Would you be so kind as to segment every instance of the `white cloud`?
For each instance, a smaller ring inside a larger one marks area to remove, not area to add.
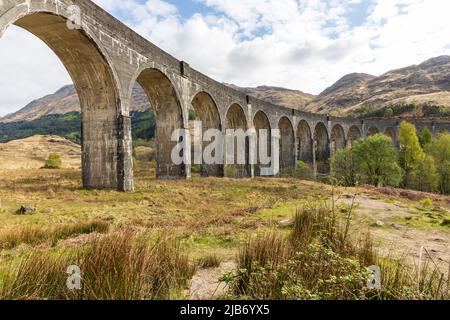
[[[35,99],[56,91],[64,85],[72,82],[64,67],[53,52],[43,43],[37,38],[19,27],[11,26],[0,40],[0,57],[1,65],[0,88],[0,116],[13,112]]]
[[[378,75],[392,69],[423,61],[434,56],[450,53],[450,20],[446,17],[450,11],[450,0],[328,0],[324,1],[314,0],[192,0],[201,3],[209,9],[183,20],[175,6],[163,0],[97,0],[96,2],[154,43],[178,58],[219,81],[235,83],[242,86],[273,85],[299,89],[307,92],[318,93],[347,73],[354,72],[365,72]],[[11,62],[28,73],[16,73],[16,77],[26,75],[27,88],[49,82],[49,93],[56,80],[45,79],[45,74],[36,77],[37,72],[30,72],[35,66],[24,58],[21,63],[13,58]],[[351,20],[349,13],[359,7],[360,22],[356,24]],[[44,51],[36,49],[33,54],[34,59],[43,57]],[[0,96],[6,96],[3,84],[0,88]],[[11,46],[16,42],[18,49],[22,41],[9,41]],[[5,105],[4,100],[0,100],[0,107]],[[14,73],[5,78],[14,79]]]

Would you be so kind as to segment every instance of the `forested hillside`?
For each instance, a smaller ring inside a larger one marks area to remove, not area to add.
[[[78,144],[81,144],[81,114],[78,112],[72,112],[62,115],[61,114],[47,115],[31,121],[24,121],[8,123],[0,123],[0,143],[4,143],[13,140],[26,138],[35,135],[55,135],[64,137]],[[155,122],[153,110],[149,109],[143,112],[132,112],[132,133],[134,139],[150,139],[154,137],[155,131]]]

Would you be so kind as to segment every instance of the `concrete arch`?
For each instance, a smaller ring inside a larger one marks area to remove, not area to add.
[[[253,121],[253,125],[255,129],[257,138],[256,157],[257,161],[255,167],[255,175],[260,177],[261,173],[261,168],[270,167],[270,164],[261,164],[260,151],[260,143],[264,143],[264,141],[260,141],[261,134],[260,130],[266,130],[266,136],[267,140],[266,149],[267,151],[266,156],[270,157],[272,153],[271,147],[272,147],[271,127],[269,119],[266,113],[262,111],[257,111],[254,117]]]
[[[164,73],[157,69],[151,68],[147,68],[140,73],[136,80],[144,90],[156,115],[156,132],[155,136],[157,153],[157,165],[156,174],[159,179],[174,179],[186,177],[186,169],[184,164],[176,165],[172,160],[172,151],[177,144],[182,141],[172,141],[172,135],[176,129],[184,129],[183,110],[176,90],[169,78]],[[128,95],[131,96],[131,90]]]
[[[251,175],[251,170],[249,166],[249,140],[247,136],[242,142],[234,136],[234,164],[226,164],[225,173],[227,177],[241,178],[250,177]],[[237,103],[232,103],[228,108],[226,113],[225,126],[225,130],[233,130],[236,132],[242,130],[241,132],[247,132],[248,125],[246,116],[244,110],[241,105]],[[238,163],[238,152],[240,153],[245,152],[245,164]]]
[[[380,131],[377,127],[376,127],[373,126],[369,128],[367,132],[367,136],[369,136],[367,137],[375,135],[381,132]]]
[[[384,134],[389,137],[393,140],[394,143],[396,139],[396,135],[395,130],[393,127],[389,127],[384,130]]]
[[[345,132],[342,126],[338,124],[337,124],[333,126],[331,134],[331,152],[334,153],[339,149],[344,149],[346,146]]]
[[[360,130],[358,126],[354,125],[350,127],[347,134],[347,144],[349,147],[353,146],[356,141],[362,138],[362,135]]]
[[[329,157],[330,159],[329,137],[327,128],[324,123],[320,122],[316,125],[314,132],[314,136],[315,156],[316,163],[317,173],[322,174],[328,174],[329,170]]]
[[[278,127],[280,131],[280,150],[279,148],[280,156],[280,169],[291,168],[295,168],[295,139],[294,130],[291,122],[288,117],[282,116],[278,123]]]
[[[313,164],[313,141],[312,136],[311,129],[307,121],[301,120],[298,125],[297,130],[297,139],[298,143],[297,152],[298,159],[304,162],[309,164]]]
[[[7,30],[7,26],[13,24],[26,30],[41,40],[52,50],[62,63],[71,77],[77,92],[80,103],[82,115],[82,179],[84,188],[114,188],[125,191],[133,189],[131,162],[131,134],[127,134],[123,127],[127,125],[127,118],[122,117],[120,92],[116,74],[108,55],[101,48],[97,39],[89,31],[82,29],[76,29],[70,30],[67,26],[67,18],[62,14],[58,14],[44,8],[31,11],[14,7],[14,9],[3,15],[2,18],[8,17],[11,19],[2,30],[1,35]]]
[[[213,129],[219,130],[222,133],[222,124],[219,110],[215,101],[211,95],[204,91],[199,91],[194,97],[191,102],[191,106],[195,112],[196,120],[201,122],[202,126],[202,135],[208,130]],[[201,175],[205,177],[211,176],[222,177],[224,174],[223,165],[219,164],[201,164]],[[202,141],[201,137],[195,136],[193,131],[193,121],[189,121],[189,127],[191,134],[191,141],[193,145],[195,140],[199,140],[196,142],[203,145],[203,151],[212,141]],[[195,151],[194,147],[191,148],[192,155],[191,159],[194,159],[193,155]]]

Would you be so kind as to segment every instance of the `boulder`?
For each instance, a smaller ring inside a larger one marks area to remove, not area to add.
[[[16,211],[16,214],[19,215],[24,215],[35,214],[36,212],[36,208],[32,207],[28,205],[22,205],[19,210]]]

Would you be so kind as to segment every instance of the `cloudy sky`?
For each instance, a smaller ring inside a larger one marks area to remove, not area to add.
[[[419,63],[431,57],[450,53],[450,1],[445,0],[232,0],[94,0],[101,6],[145,37],[165,50],[216,80],[244,86],[270,85],[297,89],[310,93],[317,94],[346,74],[353,72],[362,72],[378,75],[392,69]],[[18,110],[33,99],[55,91],[62,86],[71,82],[69,76],[53,53],[35,37],[15,27],[11,27],[0,41],[0,56],[2,63],[0,75],[0,116]]]

